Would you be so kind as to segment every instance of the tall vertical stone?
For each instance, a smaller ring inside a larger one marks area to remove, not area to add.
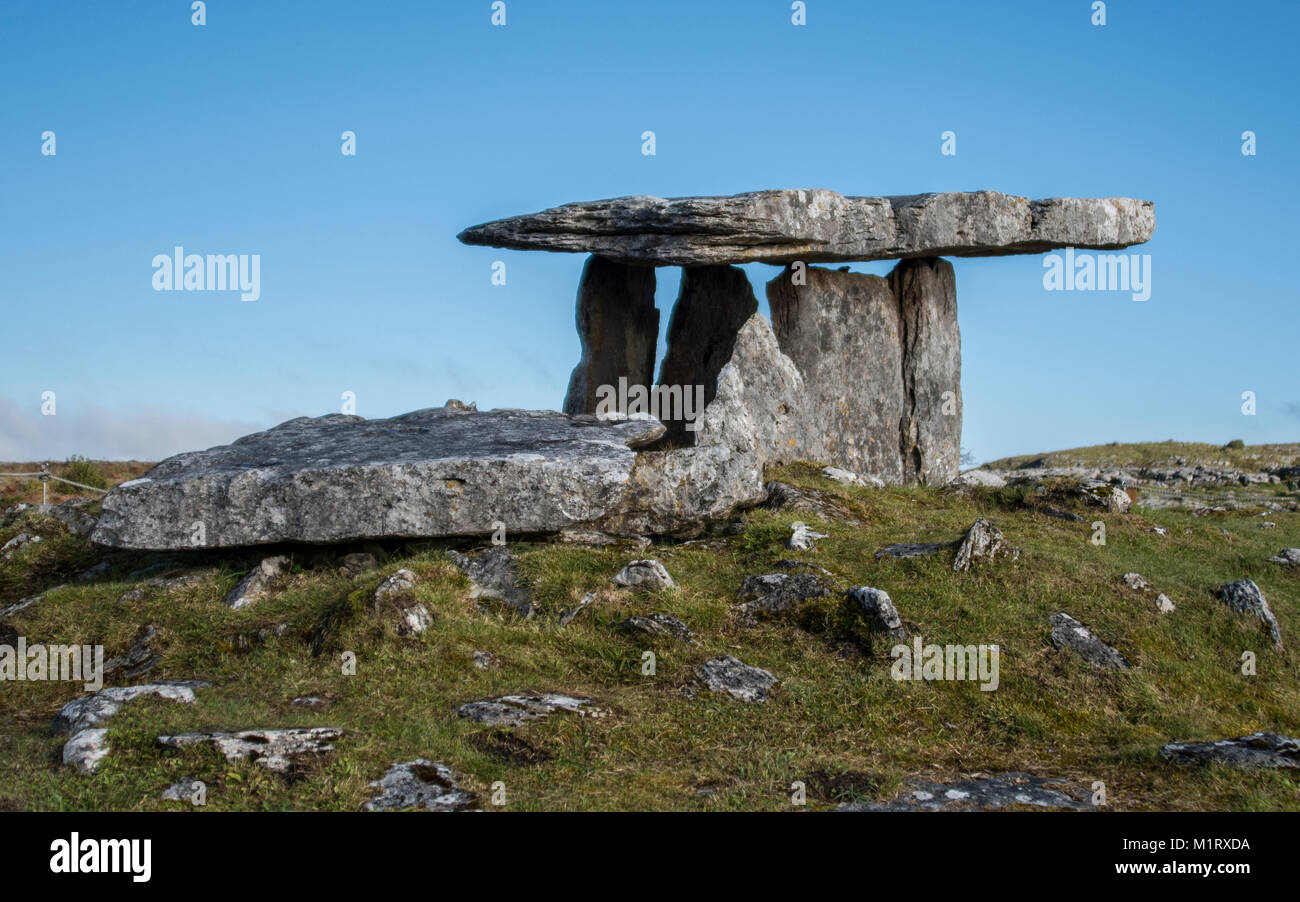
[[[682,386],[684,391],[693,391],[693,386],[703,385],[705,406],[716,397],[718,375],[731,358],[740,329],[759,309],[752,286],[744,270],[731,266],[683,267],[679,293],[669,320],[666,354],[660,369],[659,385]],[[681,441],[686,437],[685,420],[665,421],[671,441]]]
[[[591,256],[584,267],[577,297],[576,321],[583,355],[572,373],[564,403],[564,412],[573,415],[596,412],[597,390],[601,385],[617,386],[620,377],[626,377],[629,385],[651,386],[658,335],[659,312],[654,306],[655,272],[653,267],[622,264],[597,256]]]
[[[962,407],[960,386],[961,354],[953,267],[948,261],[933,257],[902,260],[887,277],[889,286],[898,300],[902,330],[905,413],[900,429],[901,451],[905,483],[945,484],[957,476],[960,462]]]
[[[821,432],[826,460],[858,472],[874,475],[893,485],[903,483],[905,476],[900,453],[899,431],[906,407],[903,379],[903,329],[898,302],[887,281],[879,276],[791,265],[766,285],[774,331],[782,352],[792,360],[804,379],[808,420]]]

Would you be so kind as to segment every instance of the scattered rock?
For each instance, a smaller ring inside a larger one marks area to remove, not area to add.
[[[535,612],[530,592],[517,581],[513,555],[503,546],[494,545],[475,558],[453,552],[449,554],[456,565],[470,580],[470,599],[486,598],[502,602],[525,618],[531,617]]]
[[[244,608],[256,602],[266,595],[272,582],[286,571],[290,564],[289,558],[285,556],[266,557],[244,577],[240,582],[223,600],[226,605],[236,610]]]
[[[190,776],[184,776],[161,793],[161,799],[166,801],[189,802],[200,783]]]
[[[737,596],[739,603],[737,611],[743,621],[752,621],[758,614],[774,614],[788,610],[796,604],[808,598],[830,597],[834,591],[832,583],[822,576],[815,574],[780,574],[753,575],[745,577]]]
[[[875,555],[877,559],[884,557],[899,559],[909,559],[928,556],[952,547],[957,543],[949,542],[940,542],[938,543],[899,543],[886,546],[877,551]]]
[[[969,529],[960,543],[954,561],[953,570],[959,572],[967,571],[976,560],[991,561],[1000,556],[1010,556],[1013,561],[1019,558],[1019,548],[1007,550],[1004,546],[1003,535],[1000,530],[985,518],[978,518]]]
[[[37,595],[27,597],[2,608],[0,608],[0,619],[6,618],[36,604],[41,602],[44,598],[46,593],[42,593]]]
[[[106,677],[120,670],[124,670],[124,676],[130,680],[154,669],[161,660],[161,656],[154,653],[152,649],[152,642],[158,637],[155,625],[147,624],[141,630],[124,655],[112,657],[103,664],[103,675]]]
[[[902,623],[901,618],[888,593],[882,590],[866,586],[860,586],[849,589],[846,599],[864,615],[872,632],[886,635],[895,642],[900,642],[906,639],[907,633]]]
[[[815,541],[829,537],[828,535],[816,532],[801,522],[796,522],[791,525],[791,535],[786,541],[786,547],[792,550],[803,551],[813,551],[816,547]]]
[[[1050,505],[1045,505],[1037,510],[1043,514],[1050,517],[1070,522],[1084,522],[1084,518],[1076,513],[1058,508]]]
[[[1162,614],[1171,613],[1177,609],[1172,601],[1167,595],[1160,593],[1156,599],[1156,605],[1158,613]]]
[[[294,698],[291,702],[291,706],[312,709],[322,709],[327,707],[331,704],[328,699],[317,696],[301,696]]]
[[[83,773],[94,772],[111,750],[107,740],[107,728],[91,728],[81,730],[71,737],[64,745],[62,751],[62,764],[75,766]]]
[[[794,511],[811,514],[824,520],[835,521],[843,521],[848,525],[860,525],[842,505],[832,496],[822,491],[800,488],[777,480],[764,484],[767,495],[766,506],[773,509]]]
[[[380,780],[371,782],[370,786],[381,790],[380,794],[362,805],[365,811],[398,810],[412,808],[423,808],[430,811],[450,811],[466,809],[473,804],[473,796],[459,788],[460,777],[449,766],[424,759],[417,759],[412,761],[394,764]]]
[[[1058,648],[1070,648],[1087,661],[1104,668],[1117,669],[1127,669],[1131,666],[1127,659],[1116,649],[1096,638],[1086,627],[1064,612],[1058,612],[1050,617],[1052,643]]]
[[[402,610],[401,619],[397,625],[396,630],[399,635],[406,636],[414,636],[422,634],[428,630],[433,624],[433,616],[423,603],[418,603]]]
[[[964,471],[954,478],[949,484],[963,486],[976,486],[996,488],[1007,486],[1006,480],[992,471],[980,469]]]
[[[726,655],[711,658],[699,667],[698,674],[705,686],[712,692],[725,692],[736,698],[749,703],[760,703],[766,701],[768,692],[778,680],[768,671],[745,664],[733,656]]]
[[[1149,529],[1148,531],[1155,534],[1159,535],[1164,536],[1168,535],[1168,530],[1164,527],[1157,526]]]
[[[1122,575],[1120,580],[1129,588],[1136,591],[1142,591],[1150,588],[1149,584],[1145,578],[1136,572],[1130,572]]]
[[[662,564],[656,560],[651,559],[633,560],[613,577],[612,581],[617,585],[630,588],[642,588],[652,591],[675,588],[676,585]]]
[[[909,789],[889,803],[846,803],[837,807],[836,811],[992,810],[1018,805],[1057,809],[1088,810],[1093,806],[1062,792],[1066,781],[1041,777],[1024,773],[1008,773],[997,776],[982,777],[950,784],[940,784],[927,781],[908,781]]]
[[[885,482],[876,476],[859,474],[835,466],[826,466],[821,471],[822,475],[831,480],[842,485],[851,486],[863,486],[879,488],[884,488]]]
[[[574,620],[577,616],[580,613],[597,598],[597,592],[589,592],[582,598],[574,608],[562,614],[560,620],[560,626],[566,626]]]
[[[1161,756],[1170,763],[1199,765],[1216,763],[1244,769],[1279,768],[1300,768],[1300,740],[1269,732],[1258,732],[1243,737],[1207,742],[1176,742],[1165,745],[1160,750]]]
[[[463,704],[457,710],[459,715],[489,726],[516,726],[545,718],[556,711],[561,710],[585,716],[600,717],[604,712],[592,706],[592,699],[551,693],[536,695],[507,695],[492,699]]]
[[[378,605],[389,600],[409,597],[412,593],[417,582],[417,577],[413,572],[407,569],[400,569],[384,579],[378,586],[373,595],[373,602]]]
[[[488,652],[484,651],[473,651],[473,658],[474,665],[477,669],[484,670],[489,669],[495,666],[496,660],[495,656]]]
[[[1,546],[0,547],[0,557],[7,559],[23,547],[41,542],[42,538],[38,535],[31,534],[24,532],[16,535]]]
[[[115,715],[125,702],[144,696],[154,696],[188,704],[196,700],[194,689],[210,687],[210,683],[199,681],[161,681],[157,683],[126,687],[106,688],[70,701],[61,708],[53,720],[52,729],[58,732],[76,732],[91,727]]]
[[[233,732],[200,732],[157,737],[158,743],[165,747],[179,749],[202,744],[214,746],[230,764],[246,758],[275,773],[288,773],[295,761],[304,756],[325,753],[335,750],[332,742],[342,736],[344,731],[340,728],[328,727],[252,730]]]
[[[678,619],[662,613],[654,612],[645,615],[634,615],[621,622],[620,626],[625,629],[640,632],[655,638],[669,636],[688,641],[693,638],[693,633],[685,623]]]
[[[1300,548],[1284,548],[1278,554],[1268,559],[1271,562],[1292,566],[1300,566]],[[0,616],[4,616],[1,611]]]
[[[1236,612],[1253,615],[1268,627],[1275,644],[1280,648],[1282,644],[1280,628],[1276,618],[1259,588],[1251,579],[1245,578],[1220,586],[1217,593],[1221,600]]]

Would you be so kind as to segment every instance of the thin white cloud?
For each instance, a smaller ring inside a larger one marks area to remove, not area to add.
[[[85,406],[59,403],[53,416],[42,415],[39,401],[21,406],[10,398],[0,396],[0,460],[18,462],[63,460],[75,453],[92,459],[156,461],[174,454],[226,444],[243,435],[263,429],[275,424],[249,421],[225,420],[172,410],[136,407],[113,411],[96,405]]]

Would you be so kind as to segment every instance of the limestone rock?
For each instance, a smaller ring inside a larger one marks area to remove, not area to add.
[[[940,542],[936,543],[898,543],[883,547],[874,554],[876,558],[888,557],[898,559],[909,559],[928,556],[953,547],[957,543],[947,542]]]
[[[4,619],[25,609],[43,601],[46,593],[42,593],[37,595],[25,597],[15,602],[0,609],[0,619]]]
[[[200,782],[189,776],[185,776],[165,789],[161,795],[161,800],[168,801],[188,802],[200,786]]]
[[[161,660],[161,656],[153,652],[152,644],[157,637],[157,628],[152,624],[146,624],[123,655],[111,658],[104,662],[102,674],[106,677],[122,669],[126,678],[130,679],[152,670]]]
[[[1158,613],[1162,614],[1171,613],[1177,609],[1172,600],[1166,595],[1160,592],[1155,601]]]
[[[1267,626],[1275,644],[1280,648],[1282,644],[1280,627],[1275,616],[1258,586],[1251,579],[1245,578],[1220,586],[1217,593],[1223,602],[1236,612],[1254,616]]]
[[[749,703],[760,703],[766,701],[768,692],[777,682],[776,678],[768,671],[745,664],[733,656],[727,655],[712,658],[704,662],[697,671],[700,679],[711,692],[725,692],[733,697]]]
[[[156,683],[125,687],[106,688],[70,701],[61,708],[53,720],[52,729],[58,732],[77,732],[91,727],[117,714],[125,702],[144,696],[153,696],[189,704],[196,702],[195,689],[210,687],[210,683],[199,681],[161,681]]]
[[[507,695],[492,699],[463,704],[457,710],[459,715],[489,726],[516,726],[545,718],[557,711],[565,711],[585,716],[603,716],[604,712],[593,706],[591,699],[551,693],[536,695]]]
[[[991,487],[997,488],[1006,486],[1006,480],[1001,476],[991,470],[976,469],[963,472],[952,479],[951,484],[957,485]]]
[[[822,475],[829,479],[842,485],[851,486],[866,486],[879,488],[884,486],[884,481],[875,476],[858,474],[833,466],[826,466],[821,471]]]
[[[660,369],[659,384],[663,386],[680,386],[689,391],[696,385],[702,386],[705,406],[713,401],[717,393],[717,381],[723,367],[731,361],[739,330],[759,310],[751,284],[744,270],[727,266],[683,267],[679,293],[670,318],[667,335],[667,351]],[[670,437],[685,438],[685,421],[665,421]]]
[[[774,574],[745,576],[737,596],[738,603],[737,610],[743,620],[748,621],[760,614],[771,614],[784,612],[803,600],[811,598],[830,597],[834,591],[834,585],[825,577],[815,574],[797,574],[780,573]]]
[[[1118,650],[1096,638],[1089,630],[1076,620],[1063,612],[1058,612],[1049,619],[1052,627],[1051,637],[1052,643],[1059,648],[1070,648],[1087,661],[1104,668],[1117,669],[1127,669],[1131,666],[1127,660]]]
[[[107,729],[103,728],[82,729],[65,742],[62,751],[62,764],[77,767],[82,773],[90,773],[96,770],[103,758],[107,756],[111,750],[107,740]]]
[[[1291,566],[1300,566],[1300,548],[1286,548],[1280,551],[1278,555],[1268,558],[1268,561]]]
[[[802,551],[814,551],[816,547],[816,541],[821,539],[828,538],[828,534],[823,534],[815,531],[802,522],[796,522],[791,525],[791,534],[786,541],[786,547],[791,550]]]
[[[566,626],[570,623],[587,607],[597,599],[597,592],[589,592],[581,599],[575,607],[562,614],[560,618],[560,626]]]
[[[404,568],[396,571],[384,579],[376,589],[373,595],[374,604],[379,604],[392,599],[404,598],[410,596],[417,581],[416,575],[410,570]]]
[[[226,605],[237,610],[253,604],[265,595],[274,579],[286,572],[290,564],[289,558],[285,556],[275,556],[264,559],[245,576],[241,581],[223,600]]]
[[[1121,582],[1130,589],[1137,591],[1141,591],[1149,588],[1149,584],[1145,578],[1140,574],[1135,572],[1131,572],[1121,575]]]
[[[494,521],[506,522],[515,533],[547,533],[574,526],[598,527],[626,502],[638,447],[662,437],[664,426],[653,420],[608,422],[545,411],[504,410],[477,412],[434,407],[383,421],[343,415],[296,419],[228,445],[169,458],[138,479],[119,485],[106,496],[93,542],[114,547],[166,549],[245,546],[283,542],[335,543],[365,539],[489,535]]]
[[[646,615],[634,615],[621,622],[620,626],[626,630],[639,632],[654,638],[669,636],[688,641],[693,638],[693,634],[689,627],[682,621],[669,615],[657,612],[653,612]]]
[[[864,617],[873,632],[883,634],[895,642],[900,642],[906,639],[907,635],[899,614],[888,593],[882,590],[866,586],[860,586],[849,589],[847,599]]]
[[[953,570],[959,572],[967,571],[976,560],[991,561],[1000,556],[1010,556],[1018,559],[1019,549],[1007,549],[1004,545],[1004,537],[1000,530],[985,518],[977,518],[967,532],[958,546],[953,565]]]
[[[362,805],[365,811],[398,810],[412,808],[423,808],[430,811],[450,811],[468,809],[473,803],[473,796],[459,788],[459,775],[446,765],[423,759],[394,764],[380,780],[371,782],[370,786],[381,790],[380,794]]]
[[[470,580],[470,599],[487,598],[501,601],[525,618],[533,616],[535,610],[529,590],[517,581],[513,555],[505,547],[493,545],[476,558],[452,552],[450,556],[458,568],[462,570]]]
[[[834,520],[843,521],[849,525],[857,525],[847,508],[843,507],[833,496],[821,491],[801,488],[778,481],[767,482],[764,488],[767,494],[766,506],[779,510],[788,510],[811,514],[825,520]]]
[[[655,306],[655,272],[653,267],[627,265],[593,255],[584,266],[578,294],[576,316],[582,351],[581,360],[572,372],[563,410],[572,415],[596,413],[598,400],[597,393],[601,385],[617,386],[622,376],[632,385],[651,386],[658,335],[659,313]]]
[[[343,729],[331,727],[303,728],[252,730],[233,732],[200,732],[157,737],[158,743],[165,747],[179,749],[201,744],[214,746],[231,764],[246,758],[275,773],[287,773],[298,758],[334,751],[332,743],[343,735]]]
[[[426,606],[420,602],[412,606],[402,609],[401,618],[396,627],[398,635],[409,636],[421,635],[433,625],[433,616]]]
[[[1090,805],[1065,793],[1065,781],[1021,773],[1008,773],[997,776],[981,777],[949,784],[915,780],[908,781],[908,789],[889,803],[846,803],[837,807],[836,811],[915,811],[992,810],[1017,805],[1054,809],[1089,810]]]
[[[10,558],[21,549],[26,546],[39,543],[43,540],[41,536],[24,532],[20,532],[1,546],[0,547],[0,557],[6,559]]]
[[[1032,200],[989,191],[886,197],[847,197],[825,189],[764,190],[725,197],[663,198],[636,196],[565,205],[534,214],[499,220],[467,229],[458,236],[463,243],[507,248],[591,253],[630,263],[676,266],[741,263],[848,262],[907,257],[966,256],[1038,253],[1057,247],[1115,249],[1146,241],[1155,227],[1152,203],[1125,198]]]
[[[641,588],[653,591],[675,588],[676,585],[667,571],[659,561],[651,559],[633,560],[611,579],[615,584],[627,588]]]
[[[1161,747],[1160,754],[1165,760],[1179,764],[1203,764],[1216,763],[1244,769],[1279,768],[1300,768],[1300,740],[1268,732],[1258,732],[1242,737],[1209,742],[1174,742]]]
[[[955,275],[950,262],[932,257],[901,261],[888,276],[888,283],[900,310],[904,402],[901,440],[903,482],[945,486],[957,475],[960,462],[962,418],[961,377],[961,345],[957,314]]]

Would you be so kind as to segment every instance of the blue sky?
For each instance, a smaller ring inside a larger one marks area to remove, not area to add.
[[[724,194],[775,187],[822,187],[863,196],[987,188],[1031,197],[1129,195],[1155,201],[1152,299],[1136,304],[1125,293],[1043,291],[1041,255],[955,261],[964,358],[965,444],[980,459],[1112,441],[1245,439],[1248,443],[1300,440],[1294,252],[1297,202],[1297,3],[1112,1],[1104,28],[1090,25],[1090,0],[871,3],[808,0],[807,26],[793,27],[786,0],[615,3],[507,0],[507,26],[492,27],[489,0],[386,3],[210,0],[205,27],[190,25],[190,2],[3,2],[0,15],[0,461],[86,456],[150,458],[222,442],[296,416],[337,412],[342,391],[356,392],[358,414],[383,417],[457,398],[487,407],[559,407],[578,349],[572,309],[583,256],[462,247],[454,236],[467,225],[567,202],[631,194]],[[261,254],[261,300],[243,304],[236,293],[153,291],[151,259],[179,245],[194,253]],[[666,329],[679,271],[659,270],[661,322]],[[746,268],[759,287],[779,270],[756,264]],[[340,154],[342,131],[357,133],[357,156]],[[42,392],[56,391],[57,416],[41,416]],[[1258,155],[1241,154],[1241,132],[1257,133]],[[1257,416],[1241,415],[1241,393],[1257,393]],[[507,285],[491,285],[490,265],[505,260]],[[656,132],[657,155],[642,156],[640,134]],[[957,132],[957,155],[939,153],[945,130]],[[56,132],[57,155],[41,155],[43,131]],[[892,263],[854,267],[883,275]]]

